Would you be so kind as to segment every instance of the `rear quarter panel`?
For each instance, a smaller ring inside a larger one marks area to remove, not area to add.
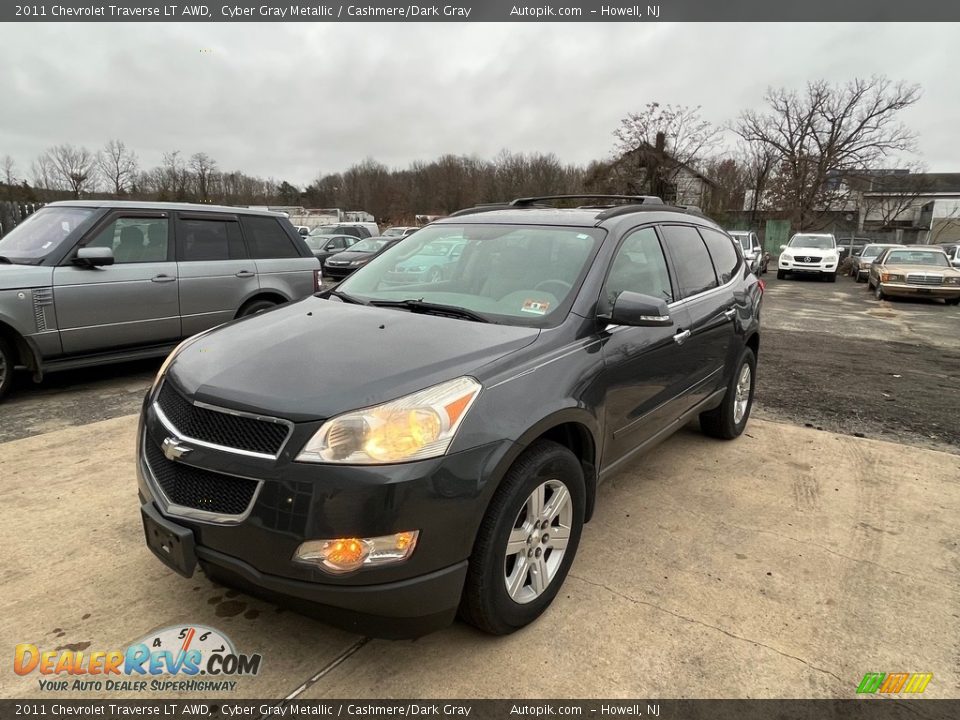
[[[320,269],[321,263],[315,256],[306,257],[275,259],[258,259],[256,262],[261,292],[268,291],[277,293],[292,301],[298,300],[308,296],[314,292],[314,271]]]

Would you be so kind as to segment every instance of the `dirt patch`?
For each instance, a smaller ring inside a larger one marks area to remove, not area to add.
[[[820,333],[765,330],[762,339],[756,397],[758,416],[788,421],[842,433],[925,446],[960,454],[960,351],[898,342],[881,342]]]

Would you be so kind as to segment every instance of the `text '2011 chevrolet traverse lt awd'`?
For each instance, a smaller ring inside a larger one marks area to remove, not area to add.
[[[139,489],[146,540],[152,551],[172,568],[189,577],[198,562],[210,578],[258,594],[305,602],[332,623],[376,636],[420,635],[460,617],[490,633],[506,634],[533,621],[553,601],[574,559],[583,525],[592,515],[597,484],[643,450],[698,416],[704,432],[723,439],[739,436],[748,421],[754,392],[762,284],[750,273],[735,242],[702,215],[649,198],[614,198],[627,204],[564,209],[544,206],[547,197],[470,209],[425,227],[379,256],[331,291],[194,336],[169,355],[145,401],[138,440]],[[394,270],[438,237],[462,237],[462,252],[443,278],[397,285]]]

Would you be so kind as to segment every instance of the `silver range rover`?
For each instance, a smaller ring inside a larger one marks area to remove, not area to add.
[[[0,239],[0,399],[10,388],[15,367],[27,367],[38,382],[49,371],[166,355],[180,340],[228,321],[304,297],[320,289],[320,264],[285,216],[267,211],[204,205],[110,201],[69,201],[48,204]]]

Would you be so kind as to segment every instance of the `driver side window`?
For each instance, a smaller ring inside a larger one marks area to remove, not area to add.
[[[669,274],[663,252],[656,231],[651,227],[636,230],[623,241],[612,263],[605,290],[607,299],[612,305],[621,292],[628,291],[640,293],[669,302],[673,300]]]

